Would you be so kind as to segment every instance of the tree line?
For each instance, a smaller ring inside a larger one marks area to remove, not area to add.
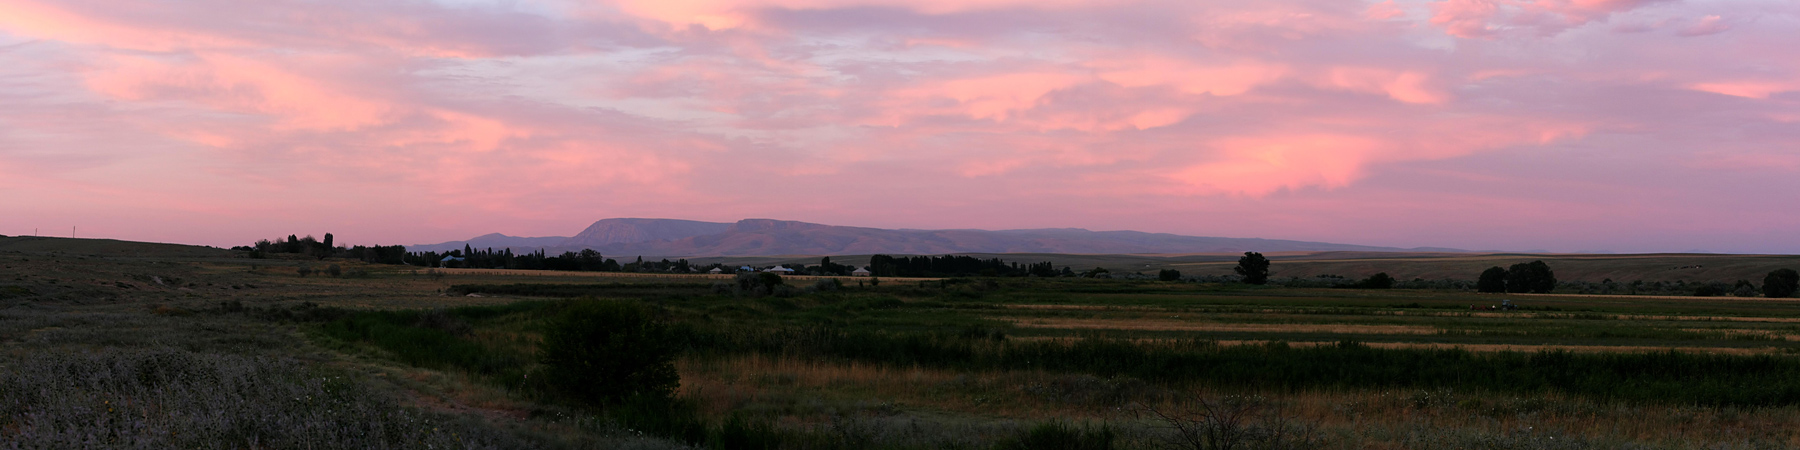
[[[1066,266],[1059,271],[1049,261],[1027,264],[1009,263],[998,258],[983,259],[962,255],[896,257],[882,254],[872,255],[869,270],[875,276],[902,277],[949,277],[964,276],[1019,277],[1026,276],[1049,277],[1075,276],[1074,271]]]
[[[520,254],[508,249],[476,249],[466,244],[462,250],[409,252],[402,245],[336,247],[332,233],[325,233],[322,239],[289,234],[285,239],[260,240],[251,245],[232,248],[248,252],[253,259],[279,253],[304,255],[320,259],[335,257],[380,264],[538,270],[689,273],[719,269],[723,272],[738,272],[742,267],[728,267],[721,264],[697,265],[684,259],[647,261],[640,257],[623,264],[591,249],[551,255],[542,250]],[[1615,283],[1609,279],[1602,282],[1559,282],[1548,264],[1539,260],[1483,270],[1472,287],[1480,293],[1550,293],[1562,287],[1584,294],[1641,294],[1754,297],[1785,298],[1800,293],[1800,273],[1792,269],[1779,269],[1768,273],[1760,287],[1746,279],[1735,282],[1649,282]],[[898,277],[1111,277],[1104,267],[1077,273],[1067,266],[1057,269],[1051,261],[1021,264],[996,258],[984,259],[966,255],[900,256],[873,254],[868,268],[873,276]],[[1379,289],[1398,288],[1469,289],[1466,280],[1400,281],[1383,272],[1361,280],[1348,280],[1325,274],[1318,283],[1295,278],[1283,283],[1292,287],[1310,286]],[[1183,277],[1179,270],[1161,269],[1154,279],[1165,281],[1214,281],[1261,285],[1270,283],[1270,260],[1259,252],[1245,252],[1234,268],[1237,277]],[[790,267],[797,275],[850,276],[857,266],[833,263],[829,257],[823,257],[817,265],[798,264]]]

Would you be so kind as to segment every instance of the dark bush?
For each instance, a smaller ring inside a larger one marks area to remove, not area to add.
[[[1362,289],[1391,289],[1396,281],[1389,275],[1383,272],[1374,275],[1355,284],[1354,287]]]
[[[1480,275],[1477,285],[1477,291],[1487,293],[1501,293],[1507,291],[1506,286],[1507,273],[1506,269],[1496,266],[1485,270]]]
[[[1694,290],[1692,296],[1704,297],[1721,296],[1729,292],[1730,288],[1722,282],[1712,282],[1702,284]]]
[[[1170,269],[1163,269],[1158,272],[1158,279],[1161,281],[1177,281],[1181,279],[1181,274],[1178,270]]]
[[[648,308],[638,302],[609,300],[578,300],[567,304],[561,314],[545,333],[540,352],[545,383],[551,388],[580,402],[595,405],[612,404],[631,397],[666,398],[672,395],[680,380],[673,364],[676,350],[670,343],[666,326],[654,317]]]
[[[333,277],[338,277],[342,276],[343,272],[341,267],[337,264],[331,264],[327,267],[326,272],[327,274]]]
[[[1545,262],[1540,260],[1529,263],[1514,264],[1506,272],[1506,291],[1514,293],[1548,293],[1555,289],[1556,280],[1553,272]]]
[[[1754,297],[1757,295],[1758,291],[1757,287],[1747,280],[1738,280],[1732,290],[1732,295],[1738,297]]]
[[[1764,296],[1771,298],[1783,298],[1793,296],[1796,291],[1800,291],[1800,273],[1793,269],[1779,269],[1769,273],[1765,278],[1762,289]]]

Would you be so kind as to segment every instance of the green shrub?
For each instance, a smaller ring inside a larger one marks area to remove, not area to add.
[[[679,384],[679,377],[673,365],[676,348],[670,344],[666,325],[655,319],[648,308],[637,302],[610,300],[580,300],[569,303],[545,333],[540,352],[544,381],[548,387],[582,403],[597,405],[613,404],[632,397],[669,398]]]

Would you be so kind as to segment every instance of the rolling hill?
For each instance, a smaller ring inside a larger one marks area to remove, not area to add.
[[[408,249],[440,251],[460,249],[466,244],[476,248],[510,248],[517,252],[543,250],[553,253],[591,249],[610,255],[639,255],[650,257],[893,254],[1012,253],[1113,254],[1346,251],[1373,252],[1459,252],[1463,250],[1438,248],[1398,248],[1302,241],[1247,238],[1202,237],[1131,231],[1094,231],[1073,228],[1000,230],[951,229],[943,230],[887,229],[841,226],[767,219],[745,219],[732,224],[683,220],[626,218],[599,220],[575,236],[525,238],[491,234],[467,240],[412,246]]]

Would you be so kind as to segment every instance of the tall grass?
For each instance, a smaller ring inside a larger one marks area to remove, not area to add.
[[[1527,394],[1553,391],[1605,400],[1651,403],[1746,406],[1800,405],[1800,358],[1782,355],[1737,355],[1666,352],[1634,353],[1573,353],[1564,351],[1475,353],[1457,349],[1379,349],[1352,342],[1301,348],[1283,344],[1227,346],[1201,340],[1147,342],[1102,338],[1027,341],[970,338],[971,333],[890,333],[826,328],[724,329],[677,327],[691,351],[725,354],[753,353],[842,359],[905,366],[914,365],[972,371],[1011,370],[1087,373],[1104,376],[1121,375],[1161,382],[1201,382],[1267,390],[1296,390],[1326,388],[1441,388]]]
[[[822,326],[767,328],[746,325],[722,327],[680,322],[672,330],[675,342],[690,353],[719,355],[762,354],[850,360],[898,366],[921,366],[973,371],[1031,370],[1129,377],[1164,383],[1201,382],[1262,390],[1436,388],[1522,394],[1557,392],[1609,401],[1730,406],[1775,406],[1800,404],[1800,357],[1785,355],[1741,355],[1664,352],[1627,353],[1515,352],[1472,352],[1456,349],[1379,349],[1352,342],[1312,347],[1290,347],[1284,344],[1225,346],[1204,340],[1139,341],[1099,337],[1058,340],[1016,340],[990,329],[973,328],[950,332],[901,332],[852,330]],[[523,381],[536,356],[486,345],[430,325],[427,311],[373,311],[355,313],[322,326],[323,334],[336,339],[373,344],[409,364],[440,369],[460,369],[515,386]],[[446,310],[447,316],[471,322],[494,321],[513,316],[551,317],[560,310],[556,302],[492,307],[474,307]]]
[[[314,448],[468,449],[541,447],[480,423],[401,407],[394,399],[353,380],[335,374],[310,369],[296,360],[197,353],[168,349],[127,350],[107,349],[91,353],[58,352],[29,354],[0,366],[0,447],[30,449],[103,449],[176,448],[221,449],[254,448],[283,449]]]
[[[503,383],[518,383],[524,379],[525,370],[534,360],[534,355],[510,353],[487,347],[459,336],[452,330],[432,326],[432,313],[419,311],[370,311],[357,313],[323,324],[318,330],[325,336],[342,342],[371,344],[389,352],[397,361],[416,366],[442,370],[459,369],[479,376],[492,377]]]

